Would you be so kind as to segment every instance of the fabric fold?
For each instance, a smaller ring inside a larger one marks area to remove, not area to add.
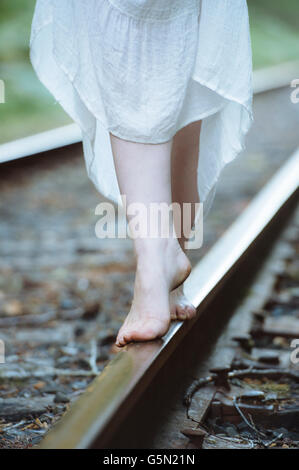
[[[191,122],[202,119],[198,172],[198,187],[200,199],[204,204],[204,217],[208,213],[213,201],[219,177],[223,169],[244,148],[244,139],[252,120],[251,48],[246,0],[187,0],[184,10],[180,9],[181,2],[164,1],[172,7],[157,20],[156,16],[160,3],[156,0],[100,0],[37,0],[32,26],[30,44],[30,56],[32,64],[39,78],[65,110],[81,128],[85,161],[88,175],[98,190],[109,199],[119,203],[119,191],[115,171],[109,132],[127,140],[154,144],[170,140],[177,131]],[[124,10],[127,3],[132,10]],[[133,9],[138,3],[139,9]]]

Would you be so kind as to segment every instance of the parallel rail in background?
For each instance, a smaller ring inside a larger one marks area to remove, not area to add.
[[[23,138],[19,139],[0,145],[0,164],[27,157],[39,154],[45,154],[50,151],[55,149],[62,148],[79,143],[82,139],[80,129],[75,123],[64,126]],[[299,78],[299,61],[294,61],[258,70],[253,72],[253,93],[257,94],[292,85],[291,84],[292,79]]]

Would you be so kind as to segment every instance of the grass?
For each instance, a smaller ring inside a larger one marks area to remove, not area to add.
[[[30,64],[28,47],[30,34],[30,28],[35,4],[35,0],[1,0],[0,7],[0,61],[1,65],[0,78],[5,81],[6,100],[5,104],[0,104],[0,116],[1,126],[0,143],[62,125],[70,122],[69,118],[60,106],[38,80]],[[299,59],[299,0],[248,0],[253,52],[253,64],[255,69],[291,60]]]
[[[0,9],[0,59],[1,67],[0,78],[5,82],[5,104],[0,104],[0,118],[1,126],[0,143],[19,138],[71,122],[69,118],[60,106],[38,80],[32,68],[29,58],[29,44],[31,23],[35,4],[35,0],[1,0]]]
[[[288,61],[299,59],[299,4],[298,0],[248,0],[252,42],[253,56],[253,65],[254,69],[277,64]]]

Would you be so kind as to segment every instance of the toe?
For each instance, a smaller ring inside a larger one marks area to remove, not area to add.
[[[177,320],[177,313],[176,306],[173,306],[170,311],[171,320]]]
[[[119,347],[123,347],[125,344],[124,334],[123,330],[120,330],[117,337],[116,341],[116,345]]]
[[[188,317],[189,319],[193,318],[196,314],[196,310],[194,306],[188,306],[187,310],[188,314]]]
[[[178,305],[177,308],[177,316],[179,320],[183,320],[187,319],[188,315],[187,311],[185,306],[182,305]]]
[[[131,330],[127,330],[123,336],[123,338],[124,344],[128,344],[135,341],[139,341],[142,340],[142,331],[134,329],[129,329]]]
[[[126,334],[125,336],[124,334],[123,341],[123,347],[126,343],[127,344],[131,341],[130,336],[131,335]]]

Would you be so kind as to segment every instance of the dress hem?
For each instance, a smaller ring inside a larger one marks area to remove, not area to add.
[[[30,59],[39,79],[49,90],[55,99],[81,128],[84,140],[88,139],[88,152],[92,154],[87,166],[87,173],[99,192],[112,201],[117,201],[116,188],[113,184],[109,185],[103,176],[104,169],[99,176],[98,169],[94,167],[96,163],[95,140],[95,133],[98,125],[103,131],[108,132],[117,137],[127,141],[146,144],[161,144],[170,141],[178,131],[182,129],[192,122],[196,122],[220,113],[219,120],[223,119],[220,112],[235,103],[241,106],[246,115],[241,115],[240,127],[233,140],[230,144],[229,152],[219,162],[219,166],[214,167],[214,172],[208,181],[204,177],[199,188],[200,199],[208,209],[204,211],[204,217],[210,209],[221,173],[225,166],[234,159],[245,148],[245,137],[253,120],[250,97],[246,100],[239,100],[236,96],[232,96],[220,87],[203,78],[195,70],[190,79],[212,91],[225,100],[221,104],[213,107],[203,113],[194,114],[191,119],[183,120],[170,137],[161,137],[157,140],[132,137],[110,129],[99,114],[95,112],[92,105],[72,75],[56,57],[55,50],[52,42],[49,51],[57,69],[57,80],[59,80],[59,73],[62,73],[69,85],[77,95],[82,105],[86,110],[86,119],[92,119],[90,126],[86,125],[85,118],[81,119],[70,101],[64,99],[63,90],[55,85],[55,81],[51,80],[43,66],[43,57],[37,43],[40,36],[49,28],[49,35],[53,34],[51,30],[53,22],[53,17],[36,30],[30,40]]]
[[[78,94],[78,95],[88,110],[106,131],[119,138],[133,143],[154,144],[160,144],[168,142],[176,135],[176,133],[188,125],[206,118],[222,110],[226,103],[221,103],[221,105],[214,107],[203,113],[200,113],[190,120],[183,121],[183,124],[179,126],[171,136],[162,138],[158,140],[152,140],[134,137],[112,131],[103,121],[102,116],[100,117],[95,111],[89,101],[88,97],[84,96],[81,89],[77,85],[74,79],[66,68],[57,59],[52,47],[52,55],[58,68],[63,72]],[[39,34],[40,34],[45,27],[51,27],[52,22],[50,21],[44,24],[36,33],[30,42],[30,57],[32,64],[34,63],[33,54],[34,42]],[[219,94],[217,91],[212,89],[213,88],[196,77],[192,76],[190,79]],[[37,67],[34,68],[40,80],[45,84],[45,83]],[[58,98],[54,93],[54,91],[51,91],[57,102],[61,103],[62,99]],[[84,132],[88,133],[88,130],[83,128],[80,123],[80,126]],[[51,88],[47,86],[47,88]],[[225,98],[225,96],[221,95]]]

